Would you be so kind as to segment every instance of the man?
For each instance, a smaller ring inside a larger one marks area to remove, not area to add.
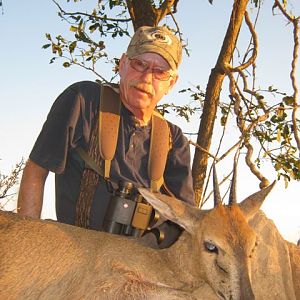
[[[70,224],[78,224],[78,216],[84,210],[88,220],[88,228],[102,230],[106,212],[112,192],[107,188],[107,182],[100,176],[88,175],[88,170],[84,161],[76,149],[80,148],[88,151],[93,138],[98,118],[101,85],[87,81],[76,83],[67,88],[56,100],[52,107],[45,123],[31,153],[23,173],[18,200],[18,213],[39,219],[41,213],[44,185],[49,171],[55,172],[56,200],[56,211],[58,221]],[[150,183],[147,167],[149,157],[150,137],[152,124],[151,117],[158,102],[172,89],[178,78],[178,67],[181,61],[182,47],[178,39],[165,27],[145,27],[138,28],[131,41],[126,53],[121,56],[119,68],[120,80],[119,89],[121,104],[120,121],[116,152],[111,164],[109,175],[110,182],[115,183],[121,180],[132,183],[136,187],[142,186],[149,187]],[[178,127],[168,122],[172,141],[172,146],[169,151],[164,174],[164,181],[169,190],[179,199],[194,204],[194,198],[190,165],[190,155],[188,142]],[[178,235],[180,231],[174,224],[164,223],[165,228],[169,237]],[[171,244],[166,240],[164,247]],[[93,192],[87,187],[94,186]],[[98,145],[95,151],[99,152]]]

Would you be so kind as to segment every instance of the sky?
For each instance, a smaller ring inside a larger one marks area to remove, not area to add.
[[[57,8],[51,0],[38,1],[34,0],[21,1],[13,0],[3,0],[3,15],[0,14],[0,172],[7,175],[16,163],[23,157],[27,159],[48,112],[54,100],[65,88],[76,81],[87,80],[95,80],[96,76],[78,67],[64,69],[60,63],[48,64],[52,56],[49,50],[41,49],[46,42],[45,33],[50,33],[54,36],[60,33],[65,34],[69,26],[57,17]],[[199,84],[205,89],[211,69],[214,67],[226,30],[233,1],[215,1],[211,6],[208,1],[189,0],[189,5],[184,1],[179,1],[177,20],[190,49],[190,57],[184,56],[178,84],[165,100],[182,104],[187,102],[188,95],[178,94],[180,89]],[[291,85],[289,81],[292,29],[281,15],[273,16],[270,1],[265,1],[261,12],[262,16],[258,24],[259,42],[260,53],[258,59],[257,81],[263,83],[265,87],[272,85],[286,92],[291,92]],[[286,190],[283,181],[279,181],[261,208],[271,220],[272,219],[285,239],[295,242],[300,238],[300,182],[291,182]],[[238,196],[241,200],[258,190],[258,180],[243,167],[241,162],[238,180]],[[54,187],[53,173],[47,180],[42,218],[55,218]],[[199,115],[194,117],[188,124],[180,118],[172,116],[168,118],[182,128],[184,132],[197,132],[199,125]],[[106,47],[112,56],[121,57],[129,40],[112,40]],[[108,74],[110,66],[103,63],[97,70],[102,75]],[[91,7],[98,1],[84,1],[78,5],[82,8]],[[293,9],[300,15],[300,4],[293,0]],[[269,181],[276,179],[276,175],[270,172]],[[269,172],[268,167],[262,166],[262,171]],[[172,19],[168,18],[167,22],[172,27]],[[219,178],[226,174],[219,170]],[[241,36],[247,35],[242,28]],[[67,1],[58,1],[63,5]],[[187,138],[194,138],[189,134]],[[69,4],[71,9],[73,4]],[[79,10],[77,5],[75,10]]]

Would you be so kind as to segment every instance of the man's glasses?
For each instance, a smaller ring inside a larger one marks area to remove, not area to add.
[[[161,81],[166,81],[170,79],[173,75],[169,70],[164,70],[157,67],[151,68],[149,67],[149,63],[145,61],[134,58],[129,58],[130,67],[134,69],[136,71],[142,73],[144,73],[150,69],[151,73],[152,73],[154,78]]]

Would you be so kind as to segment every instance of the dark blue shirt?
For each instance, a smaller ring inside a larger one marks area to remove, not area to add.
[[[94,82],[85,81],[76,83],[67,88],[56,100],[53,105],[30,155],[30,159],[42,167],[56,173],[55,179],[56,193],[56,211],[58,221],[70,224],[75,224],[76,208],[76,202],[78,198],[81,179],[85,164],[75,150],[79,146],[87,151],[94,123],[98,120],[98,113],[100,93],[100,85]],[[149,153],[151,125],[141,127],[137,123],[132,113],[123,106],[121,110],[121,117],[116,154],[111,164],[110,177],[115,183],[120,179],[131,182],[136,186],[150,187],[150,181],[147,172]],[[182,133],[181,129],[174,124],[169,123],[172,139],[172,147],[168,155],[167,163],[164,174],[164,179],[167,186],[177,198],[194,205],[194,194],[192,186],[192,179],[190,165],[190,152],[188,140]],[[90,223],[90,228],[101,230],[104,217],[109,200],[111,194],[107,190],[104,180],[100,178],[94,197],[91,210]]]

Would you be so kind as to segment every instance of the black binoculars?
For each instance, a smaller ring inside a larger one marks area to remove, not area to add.
[[[103,226],[103,230],[110,233],[129,236],[140,237],[149,226],[149,224],[157,221],[158,215],[150,204],[146,203],[141,195],[131,182],[119,181],[118,183],[118,187],[111,196],[104,220]]]

